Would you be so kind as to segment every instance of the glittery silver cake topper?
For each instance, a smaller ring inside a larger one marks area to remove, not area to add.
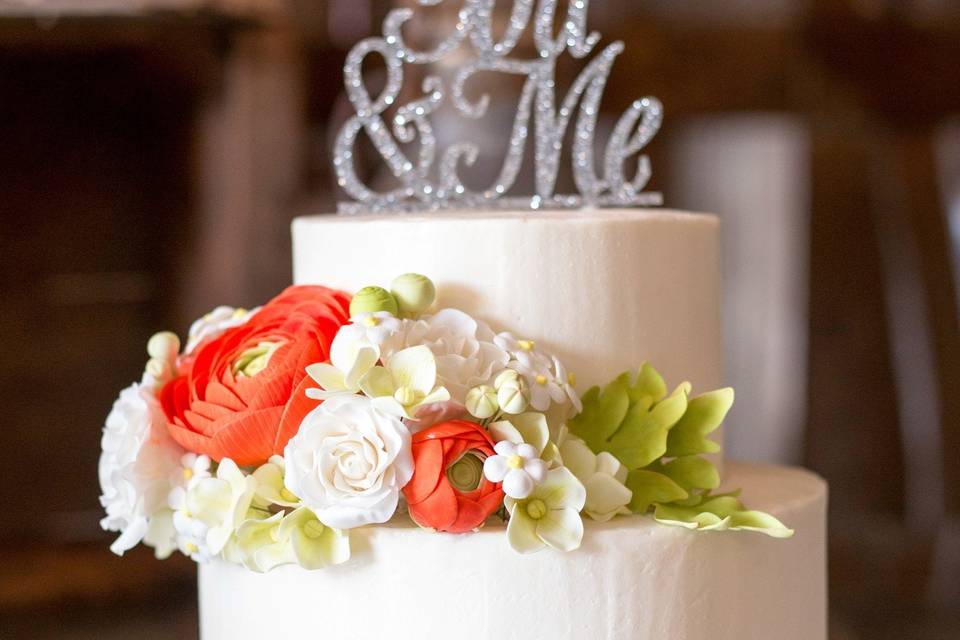
[[[585,30],[589,0],[571,0],[558,35],[554,29],[558,0],[539,0],[534,12],[534,0],[514,0],[508,25],[499,42],[492,37],[494,0],[465,0],[453,32],[432,51],[417,51],[405,42],[401,27],[415,15],[412,9],[393,9],[384,20],[383,36],[364,39],[349,52],[344,69],[346,92],[356,112],[342,127],[335,144],[334,163],[340,187],[356,201],[339,204],[340,213],[415,211],[449,209],[508,209],[573,208],[584,206],[637,206],[661,204],[661,195],[643,191],[652,175],[648,156],[639,155],[633,179],[627,178],[626,161],[644,149],[662,125],[661,102],[649,96],[635,101],[619,120],[610,137],[603,156],[602,175],[598,175],[595,160],[595,136],[600,104],[614,61],[625,48],[621,41],[609,45],[585,66],[561,102],[557,103],[555,77],[557,58],[566,51],[579,60],[590,55],[601,35]],[[429,117],[448,100],[465,119],[477,120],[486,114],[490,100],[489,94],[472,103],[463,92],[468,81],[479,72],[497,72],[525,77],[504,163],[493,186],[483,192],[466,189],[459,176],[460,165],[472,166],[479,158],[479,146],[469,143],[451,144],[437,160],[438,143]],[[449,87],[440,76],[430,75],[422,83],[423,96],[397,108],[388,125],[383,113],[395,105],[402,87],[405,65],[427,65],[439,62],[463,46],[467,40],[474,56],[457,64]],[[360,132],[365,133],[401,185],[390,192],[377,192],[366,186],[355,171],[354,152]],[[572,154],[577,195],[557,195],[556,186],[564,140],[576,112]],[[535,196],[518,197],[509,194],[518,177],[531,131],[533,136],[535,167]],[[362,77],[362,62],[370,54],[378,54],[386,64],[387,84],[376,99],[370,97]],[[529,60],[510,57],[531,22],[538,56]],[[401,145],[419,142],[417,158],[408,157]],[[445,0],[416,0],[422,6],[438,5]]]

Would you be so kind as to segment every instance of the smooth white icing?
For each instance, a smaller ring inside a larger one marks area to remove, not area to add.
[[[770,511],[798,531],[793,539],[778,540],[746,532],[696,532],[661,525],[641,516],[620,517],[604,524],[587,521],[583,548],[567,555],[547,550],[527,556],[518,555],[508,546],[503,525],[489,525],[476,534],[437,534],[418,529],[401,515],[391,525],[353,530],[354,558],[345,565],[311,573],[290,565],[262,575],[219,561],[200,567],[201,636],[205,640],[320,637],[356,640],[438,640],[446,638],[513,640],[727,640],[774,638],[781,640],[823,640],[826,636],[826,484],[812,473],[792,468],[727,464],[727,486],[743,488],[749,506]]]
[[[426,274],[438,285],[438,307],[456,307],[485,320],[497,331],[508,330],[555,352],[576,376],[580,393],[593,385],[606,383],[624,370],[634,370],[644,361],[652,362],[672,386],[689,379],[697,393],[721,386],[721,340],[718,220],[713,216],[673,211],[624,209],[556,212],[472,213],[346,217],[319,216],[296,219],[293,224],[294,279],[297,284],[323,284],[352,291],[371,284],[387,287],[394,276],[410,271]]]

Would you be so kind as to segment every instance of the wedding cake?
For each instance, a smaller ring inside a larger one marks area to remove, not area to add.
[[[583,59],[600,39],[585,30],[587,0],[572,0],[556,34],[556,2],[516,0],[507,32],[491,37],[491,0],[468,0],[452,33],[430,52],[408,46],[401,27],[416,16],[409,8],[389,12],[382,37],[363,40],[346,58],[346,92],[356,110],[338,136],[334,163],[341,188],[354,199],[337,214],[302,218],[293,223],[295,285],[253,311],[220,306],[194,323],[184,344],[169,331],[152,337],[142,380],[121,392],[104,426],[99,473],[106,530],[120,533],[111,547],[118,555],[142,542],[163,558],[178,550],[199,563],[200,632],[203,640],[235,640],[321,636],[355,640],[467,638],[613,640],[768,638],[814,640],[826,639],[826,484],[805,470],[723,460],[723,422],[734,401],[734,390],[721,387],[719,224],[712,215],[647,208],[660,198],[646,191],[650,160],[640,155],[632,178],[624,169],[660,128],[661,106],[653,97],[635,101],[612,130],[598,176],[593,151],[600,95],[622,45],[614,42],[594,58],[558,105],[553,78],[557,56],[566,51]],[[473,192],[459,178],[479,153],[472,143],[453,144],[439,159],[430,115],[448,101],[466,118],[482,118],[489,99],[467,100],[463,84],[482,70],[527,76],[503,169],[492,188]],[[467,43],[478,53],[447,78],[426,76],[422,97],[401,104],[404,65],[433,64]],[[354,168],[353,150],[361,132],[369,138],[400,185],[387,193],[367,187]],[[577,195],[556,195],[561,147],[578,104],[572,156]],[[535,196],[512,197],[530,132],[535,150]],[[381,56],[388,70],[381,95],[369,96],[360,71],[367,56]],[[530,24],[539,56],[520,60],[512,52]]]

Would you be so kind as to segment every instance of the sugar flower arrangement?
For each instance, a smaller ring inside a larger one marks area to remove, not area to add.
[[[404,518],[429,531],[468,535],[490,522],[506,521],[506,541],[518,552],[577,550],[585,533],[583,517],[602,522],[621,516],[649,513],[660,523],[700,530],[754,530],[779,538],[794,533],[770,515],[745,509],[736,493],[715,494],[721,478],[705,454],[720,450],[707,436],[719,426],[734,401],[730,388],[693,397],[686,382],[670,393],[660,375],[648,364],[578,397],[573,374],[534,340],[495,330],[459,309],[430,310],[436,297],[435,285],[426,277],[409,273],[394,280],[390,290],[368,286],[352,296],[320,286],[295,286],[253,312],[221,306],[192,325],[185,348],[173,333],[157,333],[146,346],[150,357],[141,381],[122,391],[105,423],[99,469],[105,530],[120,533],[110,548],[119,555],[143,541],[162,559],[177,549],[200,563],[218,557],[262,573],[285,563],[315,570],[350,559],[350,530]]]

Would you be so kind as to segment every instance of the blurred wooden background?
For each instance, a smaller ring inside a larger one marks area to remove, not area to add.
[[[626,43],[603,106],[614,115],[640,94],[657,95],[668,107],[666,128],[652,146],[656,187],[676,206],[716,206],[729,224],[727,318],[731,373],[748,385],[759,362],[773,374],[759,376],[765,395],[746,399],[732,446],[742,456],[803,462],[831,482],[831,601],[834,638],[960,638],[960,372],[957,281],[960,245],[960,6],[953,0],[735,0],[594,0],[590,26]],[[362,0],[0,0],[0,337],[0,396],[6,400],[0,430],[8,478],[0,487],[0,628],[29,637],[108,637],[106,622],[117,637],[164,637],[166,620],[188,636],[194,631],[191,563],[155,563],[143,549],[120,562],[105,551],[109,538],[98,530],[96,467],[100,425],[117,391],[140,373],[148,335],[167,327],[180,331],[215,302],[253,306],[290,282],[289,221],[297,214],[331,211],[335,200],[328,163],[331,135],[346,113],[340,93],[342,60],[352,43],[377,31],[390,2]],[[742,319],[762,316],[750,287],[788,292],[762,329],[772,342],[745,344]],[[755,250],[780,280],[761,279],[736,261]],[[448,0],[423,16],[443,22],[457,2]],[[755,159],[767,153],[785,163],[780,172]],[[763,206],[777,222],[763,230]]]

